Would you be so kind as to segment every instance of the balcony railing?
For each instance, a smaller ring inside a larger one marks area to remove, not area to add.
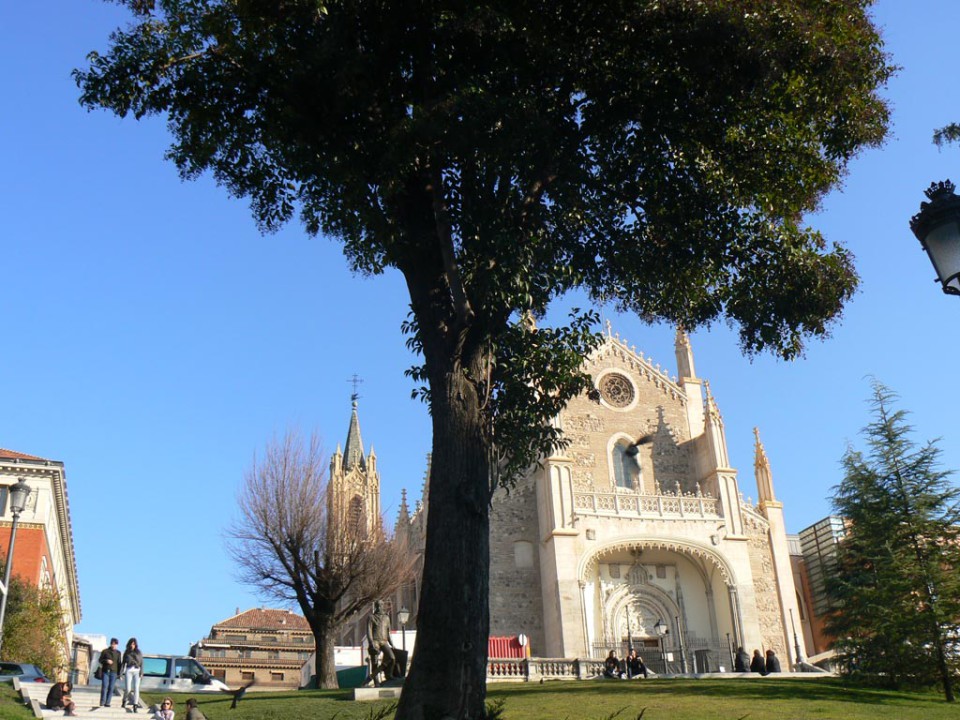
[[[670,494],[642,495],[630,493],[598,492],[574,491],[574,511],[579,515],[610,516],[632,518],[721,518],[721,507],[718,499],[703,494]]]

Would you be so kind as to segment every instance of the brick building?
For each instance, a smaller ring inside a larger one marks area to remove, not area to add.
[[[300,684],[301,668],[313,653],[315,645],[313,636],[305,617],[288,610],[256,608],[238,614],[212,626],[209,637],[202,639],[191,648],[191,656],[195,657],[216,677],[232,688],[254,681],[258,690],[275,690],[297,689]]]
[[[12,575],[38,587],[52,589],[57,593],[62,611],[63,656],[66,662],[70,657],[74,625],[81,620],[81,607],[64,466],[61,462],[0,448],[0,560],[6,561],[13,521],[9,506],[9,488],[22,477],[31,489],[25,509],[20,515],[12,565]],[[65,675],[65,668],[48,668],[48,672],[61,672]]]

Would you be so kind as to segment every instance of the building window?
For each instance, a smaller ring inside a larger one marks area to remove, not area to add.
[[[9,486],[4,485],[0,487],[0,515],[5,515],[7,511],[7,504],[9,493]]]
[[[268,659],[280,659],[280,650],[268,650],[266,653]]]
[[[274,643],[278,642],[278,638],[275,636],[262,636],[262,641],[266,643]]]
[[[250,680],[255,680],[255,673],[252,671],[241,671],[241,679],[245,681]]]
[[[617,373],[609,373],[600,380],[599,386],[599,390],[604,400],[611,406],[615,408],[626,408],[632,403],[635,397],[635,392],[632,384],[624,375]]]
[[[625,440],[621,440],[614,446],[612,461],[616,488],[633,489],[638,486],[639,472],[639,465],[637,461],[636,446]]]
[[[284,682],[284,672],[271,672],[271,681],[278,682]]]

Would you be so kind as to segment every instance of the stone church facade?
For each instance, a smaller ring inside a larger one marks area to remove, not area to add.
[[[509,493],[496,493],[491,520],[491,634],[526,634],[534,655],[553,657],[603,657],[609,649],[641,648],[650,665],[659,666],[666,657],[670,670],[709,671],[731,667],[730,647],[773,649],[788,668],[795,661],[791,619],[799,614],[781,503],[775,499],[769,463],[757,434],[755,468],[759,504],[747,504],[739,489],[737,471],[730,466],[722,417],[706,382],[697,376],[688,336],[679,332],[676,339],[677,380],[608,331],[603,343],[584,363],[593,381],[593,391],[573,399],[557,419],[570,445],[553,454]],[[667,629],[661,648],[657,624]]]
[[[610,649],[639,648],[651,668],[676,672],[703,672],[732,667],[731,649],[774,649],[786,670],[795,662],[795,647],[793,621],[801,622],[781,502],[775,498],[769,462],[757,433],[754,471],[758,501],[755,506],[744,499],[728,455],[723,419],[707,383],[696,374],[689,338],[679,331],[676,341],[677,379],[614,334],[608,328],[601,346],[584,361],[594,388],[571,401],[556,419],[570,445],[552,454],[508,492],[497,491],[491,513],[491,636],[527,636],[531,654],[543,657],[604,657]],[[421,549],[427,498],[411,513],[404,498],[396,526],[397,538]],[[415,614],[416,588],[402,602]]]

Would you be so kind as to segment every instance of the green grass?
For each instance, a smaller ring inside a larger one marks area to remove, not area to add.
[[[543,684],[497,684],[488,686],[488,699],[493,702],[503,701],[503,720],[606,720],[617,713],[616,720],[635,720],[645,707],[644,720],[927,720],[960,720],[960,704],[947,704],[935,693],[855,688],[831,678],[800,680],[761,678],[748,680],[676,680],[664,679],[628,682],[604,681],[555,682]],[[208,720],[372,720],[391,702],[353,703],[351,691],[302,691],[298,692],[249,692],[234,711],[229,710],[230,698],[204,694],[194,695]],[[21,705],[9,684],[0,684],[0,720],[24,720],[33,716]],[[186,695],[173,695],[178,719],[183,716]],[[160,694],[143,694],[147,705],[161,700]]]

